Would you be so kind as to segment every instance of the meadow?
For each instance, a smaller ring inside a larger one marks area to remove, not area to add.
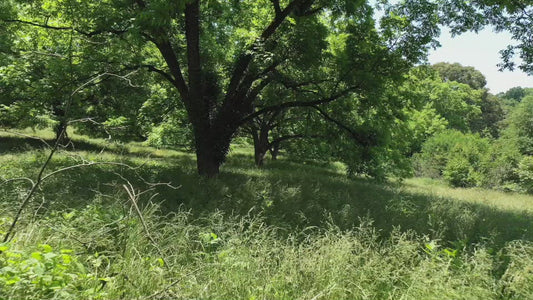
[[[533,299],[533,196],[478,189],[453,189],[439,181],[422,178],[377,182],[367,178],[348,178],[341,163],[312,161],[295,162],[282,157],[259,168],[253,165],[252,149],[244,143],[234,144],[220,175],[216,179],[206,180],[197,175],[193,153],[146,147],[139,143],[117,144],[72,134],[73,147],[59,151],[52,159],[46,174],[74,165],[84,165],[60,172],[43,182],[16,226],[14,240],[0,244],[0,299],[7,299],[300,299]],[[48,142],[53,140],[50,132],[0,133],[0,174],[2,180],[25,177],[35,178],[48,152],[41,141],[23,135],[36,135]],[[9,181],[0,185],[0,234],[5,235],[27,191],[27,181]]]

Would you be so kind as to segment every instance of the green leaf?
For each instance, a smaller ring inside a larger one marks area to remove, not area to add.
[[[39,261],[42,261],[43,257],[41,253],[42,252],[33,252],[32,254],[31,252],[31,257]]]
[[[162,258],[158,258],[157,260],[159,264],[160,267],[163,267],[164,265],[165,264],[163,259]]]
[[[39,244],[39,247],[44,251],[42,252],[47,253],[52,252],[53,248],[50,245],[46,244]]]
[[[8,244],[0,244],[0,252],[3,252],[8,250],[9,248]]]

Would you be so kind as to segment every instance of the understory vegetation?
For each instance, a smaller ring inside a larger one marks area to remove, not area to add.
[[[7,299],[41,298],[70,299],[190,299],[528,299],[533,297],[533,200],[531,196],[476,189],[452,189],[439,181],[428,179],[411,179],[401,182],[380,183],[366,178],[347,179],[343,164],[314,161],[295,163],[281,158],[258,169],[253,167],[252,149],[242,145],[234,148],[222,173],[213,181],[196,175],[194,156],[189,153],[145,147],[135,143],[110,145],[103,151],[104,141],[73,135],[75,151],[60,151],[51,161],[50,172],[86,161],[102,163],[68,170],[51,177],[44,182],[20,220],[13,240],[0,246],[0,294]],[[0,138],[0,171],[8,179],[35,175],[47,154],[37,141],[15,135],[3,134]],[[8,182],[0,186],[1,230],[5,234],[26,191],[25,182]]]
[[[501,131],[497,136],[452,130],[444,130],[428,138],[421,146],[421,151],[413,156],[414,165],[417,175],[435,178],[443,178],[454,187],[481,187],[529,193],[533,193],[533,92],[530,88],[529,96],[521,98],[521,102],[513,103],[509,110],[508,116],[500,122]]]

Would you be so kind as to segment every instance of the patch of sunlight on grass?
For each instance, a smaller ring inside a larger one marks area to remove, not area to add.
[[[0,136],[20,136],[18,134],[46,139],[53,139],[55,138],[55,134],[50,128],[38,129],[27,128],[23,129],[14,129],[0,130]],[[72,132],[70,129],[68,132],[70,135]]]
[[[404,181],[406,190],[410,192],[432,196],[447,198],[478,204],[482,204],[499,208],[500,209],[515,211],[522,211],[533,212],[533,196],[523,194],[499,191],[477,188],[453,188],[448,186],[443,182],[437,180],[426,178],[412,178]]]

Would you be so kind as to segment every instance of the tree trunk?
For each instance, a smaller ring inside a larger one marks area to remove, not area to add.
[[[270,128],[266,125],[263,124],[259,130],[259,134],[256,130],[253,134],[254,142],[254,158],[256,166],[261,167],[264,165],[264,159],[267,153],[270,148],[270,143],[268,137],[269,132]]]
[[[68,126],[67,122],[66,122],[62,120],[54,127],[54,131],[56,136],[56,140],[60,140],[60,144],[63,144],[68,143],[69,140],[67,132],[67,126]]]
[[[224,162],[228,153],[231,141],[237,129],[229,122],[224,122],[221,120],[214,125],[210,125],[209,121],[204,119],[201,125],[196,122],[196,125],[194,131],[198,171],[199,175],[209,178],[215,178],[219,173],[220,167]],[[221,124],[226,124],[226,126],[222,126]]]
[[[279,154],[280,146],[280,142],[275,142],[274,144],[273,142],[271,149],[270,147],[270,152],[272,160],[277,160],[278,154]]]
[[[203,177],[212,178],[216,177],[219,173],[220,167],[223,161],[220,161],[209,147],[202,147],[197,145],[196,150],[197,164],[198,174]]]
[[[264,159],[268,150],[268,144],[266,147],[264,144],[260,144],[258,145],[254,145],[255,150],[254,153],[255,162],[256,166],[261,167],[264,165]]]
[[[54,130],[56,136],[56,140],[59,140],[60,145],[66,145],[70,141],[68,137],[67,131],[68,123],[66,119],[65,112],[62,107],[58,104],[54,106],[54,114],[57,118],[58,120],[58,124],[54,126],[53,130]]]

